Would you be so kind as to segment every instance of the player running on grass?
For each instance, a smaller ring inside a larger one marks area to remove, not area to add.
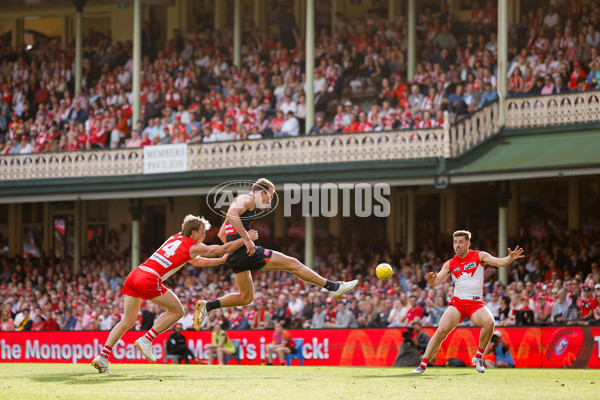
[[[348,282],[335,282],[327,280],[292,257],[287,256],[279,252],[256,246],[248,236],[248,231],[254,222],[256,214],[256,209],[264,209],[271,203],[275,190],[273,183],[262,177],[254,183],[250,193],[238,196],[228,209],[227,218],[219,231],[219,238],[224,242],[231,242],[242,238],[246,246],[233,251],[229,256],[226,265],[232,270],[239,293],[230,293],[218,299],[210,301],[198,300],[195,305],[194,322],[194,328],[199,331],[203,321],[210,311],[222,307],[232,307],[250,304],[254,300],[253,283],[251,273],[261,270],[266,271],[277,270],[286,271],[305,281],[322,287],[331,292],[332,296],[337,299],[354,288],[359,281],[355,280]]]
[[[100,373],[110,373],[108,359],[114,346],[128,329],[132,327],[137,318],[142,300],[149,300],[167,310],[155,322],[153,326],[146,334],[135,341],[134,346],[141,351],[145,358],[152,362],[157,362],[152,350],[152,341],[161,333],[169,328],[185,314],[184,308],[174,293],[163,285],[163,281],[180,269],[187,262],[198,267],[208,267],[225,263],[227,256],[209,259],[204,257],[213,257],[231,252],[244,245],[245,241],[241,239],[228,242],[227,244],[210,246],[202,243],[206,232],[210,227],[209,222],[202,218],[188,214],[183,221],[181,233],[172,236],[147,260],[129,274],[124,284],[122,291],[124,295],[124,314],[121,320],[112,330],[100,354],[95,357],[92,364]],[[247,241],[251,243],[259,237],[256,231],[250,231],[247,236]]]
[[[421,363],[413,372],[419,374],[424,372],[429,362],[438,352],[441,344],[453,329],[466,318],[470,318],[475,325],[481,327],[479,347],[472,361],[478,372],[483,373],[485,369],[482,359],[482,355],[492,336],[495,324],[491,313],[483,300],[484,269],[486,264],[497,267],[505,267],[509,265],[515,260],[523,257],[523,249],[516,246],[514,250],[508,250],[509,255],[503,258],[496,258],[485,252],[469,250],[471,234],[469,231],[460,230],[453,233],[453,244],[456,255],[452,259],[445,262],[439,273],[430,272],[425,275],[425,279],[433,287],[445,282],[450,274],[455,284],[454,296],[440,320],[437,330],[429,342]]]

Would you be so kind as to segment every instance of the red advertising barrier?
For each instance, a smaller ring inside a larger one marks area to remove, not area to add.
[[[516,328],[498,328],[509,346],[517,368],[600,368],[600,327],[566,327]],[[346,329],[340,330],[290,330],[293,339],[302,339],[301,353],[305,365],[332,366],[391,366],[397,355],[405,329]],[[51,362],[88,363],[100,352],[109,332],[85,331],[79,332],[0,332],[0,362]],[[478,346],[480,328],[456,328],[444,342],[438,354],[437,364],[442,365],[450,358],[459,358],[468,365]],[[265,351],[266,344],[271,342],[273,331],[228,331],[230,339],[240,339],[240,356],[242,364],[259,364],[266,358]],[[127,332],[113,350],[110,361],[121,363],[137,363],[146,362],[140,352],[132,346],[142,332]],[[211,332],[184,331],[188,345],[197,358],[206,359],[206,347],[211,341]],[[154,351],[159,363],[164,355],[164,344],[171,332],[164,332],[154,342]],[[431,336],[435,329],[424,329]]]

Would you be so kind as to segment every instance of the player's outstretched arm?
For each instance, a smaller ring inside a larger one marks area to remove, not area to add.
[[[210,258],[222,255],[233,251],[243,246],[245,243],[244,239],[240,239],[221,245],[206,245],[203,243],[199,243],[195,245],[190,248],[190,255],[194,258],[198,256]],[[258,231],[252,230],[248,232],[249,240],[253,241],[258,239]]]
[[[226,243],[225,222],[221,226],[221,227],[217,236],[223,242],[221,243]]]
[[[483,251],[479,252],[480,261],[488,265],[499,267],[505,267],[511,264],[515,260],[520,259],[524,257],[523,252],[524,250],[517,245],[514,250],[508,249],[508,256],[501,258],[493,257],[488,253]]]
[[[228,257],[228,254],[222,255],[224,256],[213,258],[206,258],[198,256],[188,261],[189,263],[190,264],[196,267],[210,267],[219,265],[225,263]]]
[[[433,287],[437,286],[442,283],[446,281],[449,275],[449,261],[446,261],[442,267],[439,273],[432,272],[428,272],[425,276],[426,281]]]

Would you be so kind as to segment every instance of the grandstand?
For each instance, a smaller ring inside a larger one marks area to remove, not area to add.
[[[522,1],[394,1],[134,0],[40,1],[33,7],[27,1],[13,0],[0,3],[0,85],[0,273],[1,331],[108,331],[122,316],[122,285],[129,272],[178,229],[185,214],[204,215],[213,225],[206,242],[216,243],[222,217],[211,208],[211,189],[226,182],[267,177],[275,183],[283,202],[286,184],[389,184],[389,213],[386,217],[309,214],[294,204],[287,216],[282,205],[256,223],[262,245],[296,257],[328,279],[335,281],[358,277],[360,287],[342,301],[358,324],[378,344],[387,333],[400,343],[398,331],[411,325],[409,296],[417,296],[417,313],[426,328],[434,328],[454,289],[449,282],[432,290],[424,279],[425,272],[436,271],[452,256],[451,233],[464,227],[474,232],[473,247],[501,256],[517,243],[526,249],[526,259],[505,269],[486,268],[485,296],[501,328],[518,325],[517,310],[534,310],[535,325],[570,326],[585,330],[600,323],[600,152],[600,74],[600,15],[597,3]],[[241,327],[273,327],[261,317],[262,304],[272,316],[282,294],[290,313],[285,322],[301,337],[344,341],[346,334],[309,333],[316,306],[325,305],[325,328],[335,328],[335,304],[317,289],[282,273],[259,272],[254,275],[256,304],[211,314],[203,328],[208,331],[218,322],[234,332]],[[192,329],[193,304],[198,298],[214,299],[230,291],[234,283],[227,268],[198,269],[188,266],[165,282],[180,298],[188,313],[182,320],[185,329]],[[579,311],[568,316],[539,317],[538,296],[558,302],[561,288]],[[161,311],[150,304],[144,306],[134,330],[144,330]],[[384,282],[374,277],[375,266],[382,261],[394,266],[394,278]],[[522,353],[519,366],[565,366],[558,361],[551,365]],[[339,358],[317,357],[315,349],[312,365],[343,365]],[[234,337],[258,341],[258,333],[241,331]],[[392,365],[396,351],[385,357],[370,365]],[[578,367],[587,366],[577,353]],[[350,210],[361,201],[353,197]]]

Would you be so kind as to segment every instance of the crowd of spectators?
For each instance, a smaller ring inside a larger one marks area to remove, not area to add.
[[[266,28],[253,29],[244,33],[242,66],[239,70],[233,64],[232,29],[196,31],[186,36],[174,29],[162,50],[152,48],[155,32],[144,23],[141,87],[141,119],[132,122],[132,43],[114,42],[98,33],[87,38],[82,91],[74,94],[74,49],[61,50],[55,42],[39,43],[30,51],[11,49],[7,41],[0,43],[2,62],[0,66],[0,153],[9,154],[97,148],[136,147],[157,144],[209,142],[299,135],[305,131],[306,102],[305,47],[297,34],[291,9],[284,8],[280,20],[289,22],[280,36]],[[468,23],[459,22],[444,4],[436,15],[427,7],[417,16],[418,62],[415,75],[406,78],[407,25],[375,18],[371,15],[351,21],[338,13],[331,29],[321,28],[316,36],[314,89],[317,118],[309,134],[440,127],[444,122],[444,111],[449,111],[450,122],[497,99],[497,70],[496,3],[473,1]],[[556,6],[530,8],[521,12],[521,20],[509,28],[509,47],[508,90],[512,96],[556,93],[595,89],[600,75],[600,58],[598,54],[600,11],[597,0],[584,5],[562,1]]]
[[[315,252],[314,266],[321,275],[332,280],[358,279],[360,283],[353,292],[336,301],[318,287],[306,284],[289,274],[277,271],[259,272],[253,275],[255,300],[250,306],[213,310],[202,327],[209,330],[220,324],[223,329],[271,329],[278,320],[287,328],[388,328],[409,326],[418,320],[424,327],[437,325],[453,294],[451,280],[432,289],[423,278],[426,272],[439,270],[444,261],[452,257],[451,240],[430,227],[424,227],[420,230],[421,248],[417,253],[405,255],[399,247],[390,253],[380,236],[355,234],[339,239],[330,238],[318,242]],[[545,224],[531,223],[514,241],[524,247],[526,258],[508,267],[508,286],[498,281],[498,268],[486,267],[484,292],[486,303],[500,326],[518,325],[517,313],[521,310],[532,310],[535,324],[583,325],[600,323],[600,271],[598,267],[600,240],[600,229],[566,232]],[[0,330],[110,330],[121,318],[123,299],[121,288],[130,268],[128,261],[108,249],[99,256],[81,261],[78,274],[63,260],[41,259],[2,259],[0,271]],[[187,266],[166,282],[180,299],[188,313],[179,321],[185,329],[191,329],[195,301],[199,299],[214,299],[236,289],[230,271],[223,267],[206,269]],[[143,302],[135,330],[148,330],[162,311],[151,302]],[[494,232],[482,228],[473,232],[473,248],[495,253]],[[302,241],[287,239],[269,246],[301,259]],[[387,281],[379,281],[374,274],[375,266],[382,262],[390,263],[395,271],[393,278]]]

